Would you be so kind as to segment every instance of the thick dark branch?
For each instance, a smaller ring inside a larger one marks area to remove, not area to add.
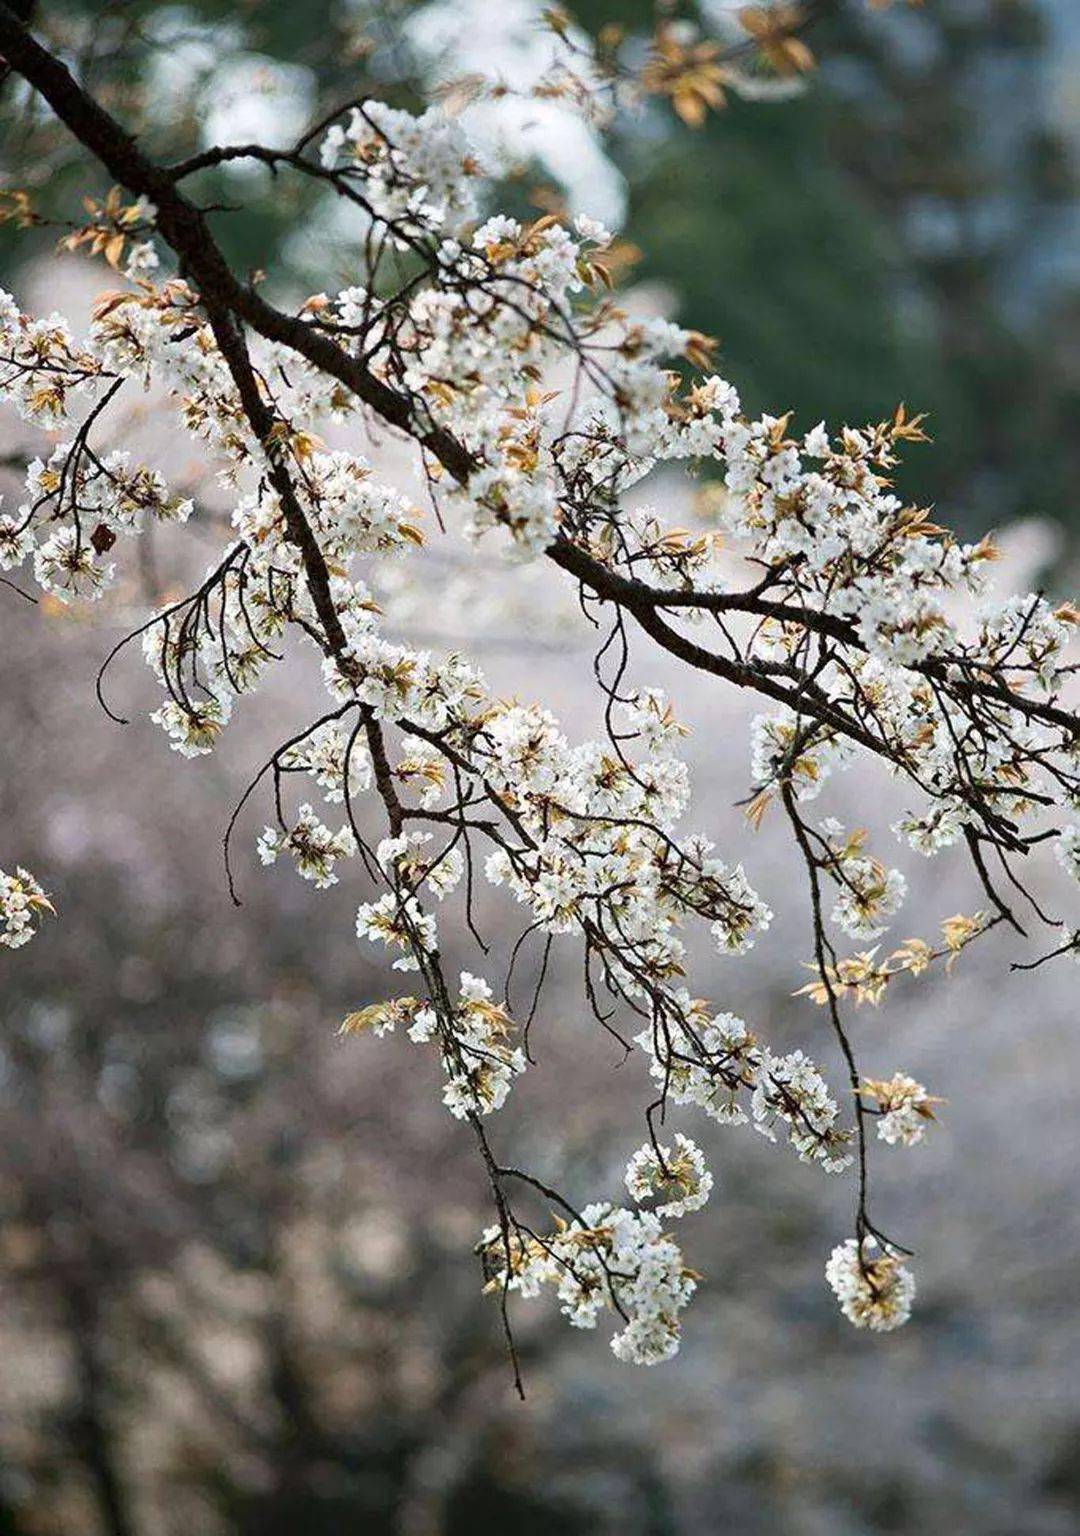
[[[208,305],[237,316],[265,338],[286,345],[341,382],[389,423],[419,440],[457,480],[466,480],[472,466],[469,453],[449,432],[416,422],[411,401],[390,387],[308,322],[278,310],[236,279],[215,242],[203,213],[177,189],[173,172],[149,159],[130,135],[75,80],[67,68],[35,40],[5,2],[0,0],[0,55],[44,97],[58,117],[121,185],[152,200],[157,210],[157,227]]]
[[[739,613],[796,625],[857,651],[867,650],[854,624],[838,616],[802,605],[762,597],[756,592],[714,592],[656,588],[616,572],[567,539],[559,539],[547,552],[552,559],[600,595],[621,605],[639,617],[644,610],[693,610],[714,613]],[[1080,738],[1080,716],[1051,704],[1026,698],[987,678],[949,678],[949,688],[961,697],[984,697],[1006,705],[1026,717],[1057,726]],[[947,676],[948,661],[943,659],[917,662],[908,669],[939,681]]]
[[[698,670],[705,671],[739,687],[749,688],[829,727],[892,762],[895,758],[885,745],[822,696],[796,687],[786,687],[755,663],[738,663],[706,649],[671,627],[661,617],[647,587],[640,593],[640,584],[620,576],[570,542],[559,539],[548,548],[548,555],[555,563],[577,577],[598,596],[625,609],[661,647]]]

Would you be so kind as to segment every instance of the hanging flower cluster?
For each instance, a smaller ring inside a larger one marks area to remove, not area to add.
[[[866,1098],[876,1101],[878,1115],[878,1134],[881,1140],[891,1144],[913,1145],[922,1140],[929,1125],[935,1119],[933,1105],[942,1102],[930,1096],[922,1085],[906,1074],[897,1073],[889,1080],[865,1079],[860,1090]]]
[[[408,997],[369,1006],[346,1018],[342,1032],[354,1035],[370,1027],[377,1037],[393,1032],[399,1023],[406,1026],[409,1039],[417,1043],[437,1043],[448,1079],[442,1098],[455,1118],[465,1119],[474,1114],[485,1115],[502,1107],[510,1091],[514,1078],[527,1068],[523,1051],[510,1043],[514,1026],[505,1008],[493,1001],[492,987],[483,979],[462,971],[457,1004],[443,1008]]]
[[[0,945],[12,949],[22,947],[34,937],[42,912],[56,912],[47,894],[34,876],[26,868],[18,867],[13,875],[0,870]]]
[[[625,1180],[628,1191],[639,1202],[662,1197],[663,1203],[653,1207],[657,1216],[679,1217],[702,1207],[708,1199],[713,1186],[713,1177],[706,1167],[703,1154],[691,1140],[681,1133],[676,1133],[674,1153],[669,1147],[646,1143],[633,1156],[627,1166]]]
[[[333,870],[338,859],[351,857],[356,851],[356,843],[350,828],[344,827],[334,833],[317,818],[311,804],[301,804],[295,823],[287,832],[268,826],[257,842],[259,857],[264,864],[273,864],[281,852],[287,852],[292,856],[297,872],[321,890],[336,883],[339,877]]]
[[[664,1233],[657,1212],[633,1211],[606,1203],[594,1203],[568,1221],[557,1217],[555,1231],[540,1237],[519,1227],[509,1234],[496,1225],[483,1233],[480,1249],[489,1278],[488,1287],[535,1298],[546,1285],[555,1289],[562,1313],[574,1328],[593,1329],[604,1312],[613,1311],[624,1325],[611,1338],[612,1352],[621,1360],[644,1365],[657,1364],[677,1353],[680,1337],[680,1315],[696,1290],[697,1278],[685,1265],[679,1246]]]
[[[826,1269],[827,1280],[836,1295],[845,1316],[854,1326],[880,1332],[893,1330],[908,1321],[915,1292],[914,1279],[897,1254],[888,1246],[880,1247],[872,1236],[859,1241],[852,1238],[834,1249]]]

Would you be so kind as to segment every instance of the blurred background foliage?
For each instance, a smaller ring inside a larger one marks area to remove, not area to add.
[[[821,1278],[821,1258],[846,1227],[848,1191],[776,1156],[756,1138],[715,1138],[720,1196],[694,1227],[695,1257],[708,1276],[675,1366],[634,1376],[548,1313],[517,1309],[530,1401],[511,1400],[497,1317],[467,1253],[489,1212],[471,1150],[402,1042],[338,1042],[336,1021],[388,986],[349,940],[350,889],[317,899],[287,872],[246,872],[243,911],[230,909],[216,859],[222,827],[251,774],[309,702],[306,679],[286,669],[229,752],[182,775],[145,721],[119,733],[92,700],[96,664],[128,625],[128,595],[86,619],[0,603],[0,804],[4,863],[26,862],[45,878],[62,915],[30,949],[4,962],[0,1062],[0,1536],[482,1536],[509,1531],[567,1536],[835,1536],[948,1531],[951,1536],[1073,1536],[1079,1519],[1080,1350],[1066,1277],[1080,1261],[1075,1198],[1077,1052],[1073,977],[1046,969],[1022,984],[989,955],[934,992],[858,1022],[870,1070],[912,1069],[951,1101],[940,1138],[897,1176],[880,1160],[891,1213],[920,1252],[919,1320],[885,1345],[843,1332]],[[660,102],[620,117],[594,145],[571,139],[558,195],[616,218],[643,255],[633,273],[689,324],[720,337],[721,364],[752,406],[858,423],[905,401],[930,413],[936,444],[910,460],[903,484],[973,530],[1037,513],[1073,530],[1080,375],[1079,12],[1073,0],[929,0],[919,9],[836,0],[808,35],[820,65],[803,89],[729,104],[691,132]],[[530,1],[190,0],[37,0],[35,22],[157,155],[179,159],[222,131],[237,140],[268,126],[285,142],[332,104],[370,88],[404,105],[533,11]],[[543,1068],[524,1079],[500,1129],[530,1163],[586,1196],[617,1181],[644,1083],[580,1040],[575,957],[553,968],[541,1029]],[[197,185],[232,260],[298,295],[357,275],[348,229],[313,189],[258,171],[204,175]],[[43,213],[78,218],[80,196],[106,186],[11,81],[3,89],[2,186],[27,186]],[[787,923],[734,977],[704,970],[703,983],[789,1049],[813,1039],[814,1012],[790,1001],[799,955]],[[740,709],[651,669],[645,679],[671,686],[692,723],[694,771],[716,831],[745,786]],[[478,653],[501,688],[553,695],[572,724],[587,718],[588,638],[567,640],[574,662],[512,641]],[[49,304],[56,231],[0,227],[0,281]],[[558,175],[524,132],[507,202],[534,211]],[[791,873],[768,829],[751,848],[769,902],[783,909]],[[648,28],[649,5],[577,5],[580,26]],[[1061,580],[1050,541],[1020,539],[1012,576]],[[915,871],[915,897],[955,911],[971,893]],[[158,580],[184,581],[193,557],[164,552]],[[877,811],[881,786],[869,777],[841,788]],[[1017,1139],[1015,1104],[1039,1103],[1038,1125]],[[980,1052],[958,1051],[955,1032],[977,1030]],[[133,662],[122,686],[152,696]]]

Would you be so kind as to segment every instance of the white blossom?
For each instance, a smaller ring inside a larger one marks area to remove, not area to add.
[[[903,1325],[909,1318],[915,1291],[915,1278],[890,1248],[881,1248],[871,1236],[862,1240],[850,1239],[834,1248],[826,1267],[826,1277],[838,1300],[844,1315],[856,1328],[868,1328],[874,1331],[890,1331]]]
[[[702,1207],[708,1199],[713,1186],[713,1177],[707,1169],[700,1149],[683,1133],[676,1133],[674,1150],[666,1146],[656,1147],[649,1141],[634,1153],[627,1165],[625,1176],[626,1187],[634,1199],[640,1202],[663,1196],[663,1203],[652,1207],[658,1216],[679,1217]]]
[[[933,1105],[941,1101],[931,1098],[924,1086],[909,1076],[898,1072],[889,1080],[866,1079],[861,1085],[861,1092],[876,1100],[878,1112],[877,1129],[879,1138],[890,1145],[901,1144],[909,1147],[922,1140],[928,1127],[934,1120]]]
[[[21,947],[33,939],[42,912],[55,910],[46,892],[30,871],[18,865],[13,875],[0,870],[0,945],[13,949]]]
[[[338,882],[335,866],[337,859],[351,858],[357,851],[356,839],[347,825],[334,832],[317,818],[311,805],[305,803],[299,807],[296,820],[291,828],[283,829],[267,826],[258,840],[257,848],[262,864],[272,864],[283,851],[291,855],[298,873],[321,890]]]

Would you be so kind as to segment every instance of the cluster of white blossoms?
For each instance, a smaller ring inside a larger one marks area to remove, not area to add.
[[[903,874],[895,868],[889,869],[865,852],[866,834],[861,828],[848,833],[836,818],[828,818],[820,824],[826,850],[822,865],[839,888],[840,894],[831,912],[832,920],[852,937],[863,939],[875,938],[884,933],[889,921],[897,912],[905,899],[907,888]]]
[[[284,750],[279,759],[283,771],[307,772],[323,793],[328,804],[342,804],[349,798],[360,795],[370,788],[372,777],[370,757],[365,744],[349,740],[335,721],[327,721]]]
[[[785,1128],[791,1145],[802,1161],[820,1164],[827,1173],[843,1172],[852,1162],[852,1132],[839,1125],[839,1108],[819,1071],[801,1050],[779,1057],[765,1050],[751,1101],[751,1113],[756,1129],[770,1140],[776,1140],[778,1125]]]
[[[1075,742],[1062,740],[1061,725],[1041,724],[1036,702],[1056,696],[1068,675],[1066,651],[1076,612],[1068,604],[1057,610],[1038,597],[987,598],[984,584],[996,551],[990,539],[963,545],[893,494],[889,477],[897,443],[923,435],[900,411],[892,423],[863,431],[845,429],[836,442],[820,426],[799,441],[787,435],[787,418],[745,422],[729,400],[730,423],[718,443],[729,493],[719,506],[718,527],[742,540],[751,556],[776,571],[775,596],[788,599],[800,621],[765,619],[747,653],[765,663],[789,663],[815,634],[826,636],[848,622],[855,646],[824,660],[813,677],[822,707],[815,722],[802,707],[774,710],[755,719],[750,737],[753,781],[763,791],[786,783],[801,801],[816,796],[831,773],[855,761],[859,728],[932,797],[927,808],[903,816],[896,830],[921,852],[931,854],[955,843],[980,817],[971,785],[1010,814],[1035,809],[1023,791],[1053,755],[1063,760],[1071,783],[1076,781]],[[883,917],[904,894],[897,874],[885,874]],[[860,901],[842,903],[836,918],[857,933]],[[974,607],[975,619],[965,632],[955,611],[963,597]],[[1018,721],[1010,694],[1037,707],[1025,722]],[[973,727],[970,700],[992,674]],[[829,712],[836,712],[855,733],[831,726]]]
[[[518,900],[529,907],[538,926],[554,934],[587,929],[606,950],[621,987],[637,998],[681,973],[687,949],[678,932],[690,913],[709,922],[717,947],[726,953],[746,950],[771,921],[771,913],[751,887],[741,866],[730,866],[712,856],[709,841],[691,836],[676,844],[672,836],[689,800],[687,764],[673,755],[674,729],[644,738],[651,753],[628,755],[643,732],[628,729],[618,747],[597,740],[571,745],[551,713],[537,706],[494,705],[470,742],[471,756],[489,789],[514,812],[517,840],[498,847],[486,860],[486,877],[496,885],[506,883]],[[637,697],[615,708],[634,727],[644,707]],[[644,711],[650,720],[667,713],[657,690],[651,690]]]
[[[306,803],[299,807],[294,825],[286,831],[268,825],[258,840],[257,848],[262,864],[273,864],[281,853],[290,853],[298,873],[322,890],[338,882],[335,866],[336,860],[351,858],[357,851],[356,840],[350,828],[344,827],[335,832],[319,820],[310,804]]]
[[[1063,870],[1075,880],[1080,882],[1080,825],[1071,822],[1061,832],[1055,842],[1055,855]]]
[[[890,1331],[904,1324],[909,1318],[915,1293],[914,1278],[897,1253],[887,1246],[879,1245],[873,1237],[867,1236],[861,1240],[850,1239],[834,1248],[826,1268],[826,1279],[836,1295],[844,1314],[854,1326],[878,1332]]]
[[[412,896],[402,897],[390,890],[374,902],[361,904],[357,910],[356,923],[356,937],[384,945],[387,949],[403,951],[392,963],[395,970],[414,971],[421,969],[421,957],[435,952],[437,945],[437,930],[434,916],[424,912],[416,898]]]
[[[546,1285],[555,1289],[562,1313],[574,1327],[593,1329],[603,1313],[614,1312],[624,1325],[611,1337],[612,1352],[621,1360],[644,1365],[656,1364],[676,1354],[680,1337],[680,1316],[696,1289],[697,1278],[686,1266],[679,1246],[664,1232],[657,1212],[634,1211],[607,1203],[590,1204],[569,1222],[557,1218],[556,1229],[542,1238],[519,1228],[506,1232],[497,1226],[486,1230],[479,1245],[489,1277],[488,1288],[512,1291],[527,1297],[536,1297]]]
[[[61,430],[69,419],[69,396],[83,392],[89,383],[97,384],[103,368],[97,356],[77,347],[67,319],[55,312],[40,320],[23,313],[11,295],[0,289],[0,398],[11,404],[23,420],[46,431]]]
[[[522,1049],[509,1045],[512,1023],[504,1008],[493,1001],[492,988],[482,979],[462,971],[460,978],[460,991],[449,1025],[443,1025],[434,1007],[420,1009],[408,1032],[414,1042],[439,1041],[448,1078],[443,1097],[447,1106],[457,1118],[465,1118],[470,1112],[486,1114],[501,1108],[510,1091],[514,1078],[525,1070],[526,1062]]]
[[[674,1151],[669,1147],[646,1143],[633,1154],[626,1168],[625,1182],[630,1195],[640,1203],[662,1197],[663,1203],[653,1207],[657,1216],[679,1217],[701,1208],[708,1199],[713,1187],[713,1177],[706,1167],[703,1154],[693,1141],[681,1133],[676,1133]]]
[[[392,108],[382,101],[372,100],[351,109],[345,122],[330,126],[320,146],[323,168],[356,175],[376,216],[389,225],[401,224],[403,246],[422,230],[458,226],[472,216],[476,207],[472,184],[482,171],[476,155],[457,123],[440,110],[432,108],[419,116]]]
[[[763,788],[780,783],[789,783],[794,794],[801,800],[808,801],[818,796],[834,769],[846,767],[853,759],[854,752],[849,742],[833,733],[810,731],[795,711],[785,708],[773,713],[757,715],[750,725],[750,754],[751,774],[754,784]]]
[[[840,1124],[840,1109],[817,1068],[800,1050],[781,1057],[762,1045],[742,1020],[731,1014],[709,1015],[706,1005],[680,989],[671,995],[669,1015],[656,1027],[640,1032],[635,1041],[650,1057],[650,1070],[657,1085],[674,1104],[694,1104],[723,1124],[751,1124],[770,1141],[776,1141],[779,1127],[786,1130],[789,1143],[801,1161],[819,1164],[826,1172],[840,1173],[850,1164],[852,1132]]]
[[[13,875],[0,870],[0,945],[12,949],[20,948],[34,937],[42,913],[55,911],[46,892],[34,876],[23,867],[17,867]]]
[[[342,1032],[354,1034],[370,1028],[377,1037],[393,1033],[399,1024],[406,1026],[409,1039],[417,1043],[434,1043],[439,1046],[447,1079],[442,1099],[455,1118],[463,1119],[473,1115],[485,1115],[502,1107],[516,1077],[526,1069],[524,1051],[510,1043],[514,1025],[505,1008],[494,1001],[491,987],[485,980],[467,972],[461,972],[458,1000],[449,1010],[410,997],[398,998],[364,1008],[345,1019]]]
[[[790,812],[864,750],[882,757],[920,796],[896,830],[924,854],[1004,829],[1009,838],[1046,804],[1080,804],[1076,735],[1057,705],[1074,611],[1029,598],[982,602],[992,543],[961,544],[893,492],[897,446],[923,435],[903,411],[876,428],[790,435],[788,417],[747,418],[731,384],[707,374],[708,339],[662,320],[637,320],[606,295],[611,236],[591,220],[475,218],[492,191],[458,125],[434,109],[420,117],[368,102],[325,133],[321,171],[370,211],[373,252],[409,253],[407,282],[377,268],[335,295],[319,294],[269,328],[222,321],[183,278],[153,279],[150,246],[122,291],[104,297],[81,346],[58,316],[37,323],[0,294],[0,391],[30,423],[71,438],[29,468],[27,506],[0,521],[0,564],[31,563],[39,583],[61,596],[96,596],[112,578],[112,545],[150,521],[183,521],[192,509],[151,470],[92,447],[113,394],[129,384],[161,389],[234,498],[230,538],[190,597],[152,616],[141,632],[144,657],[166,694],[153,716],[182,756],[206,755],[291,637],[318,653],[327,713],[273,758],[278,820],[257,842],[264,863],[288,853],[302,877],[326,888],[355,855],[378,890],[357,909],[356,935],[388,948],[396,969],[420,973],[429,995],[353,1016],[440,1047],[449,1109],[470,1121],[499,1109],[526,1060],[487,984],[464,972],[456,1002],[442,980],[438,920],[424,903],[473,886],[475,872],[509,892],[547,943],[572,934],[584,945],[587,1006],[606,1025],[609,998],[645,1022],[636,1037],[661,1096],[731,1125],[747,1123],[830,1173],[849,1166],[863,1115],[849,1128],[819,1068],[801,1051],[777,1055],[735,1014],[714,1011],[686,985],[692,925],[705,925],[720,955],[745,952],[773,917],[740,864],[719,857],[707,837],[681,831],[691,792],[677,715],[662,692],[606,678],[606,736],[573,742],[549,709],[495,695],[476,666],[390,633],[373,593],[387,561],[408,561],[424,541],[420,513],[359,452],[327,448],[319,432],[352,425],[366,408],[415,440],[440,505],[458,508],[470,538],[494,532],[518,558],[551,556],[613,613],[621,606],[675,654],[770,698],[752,730],[753,815],[779,797]],[[656,1213],[596,1205],[543,1241],[504,1220],[485,1249],[511,1288],[528,1296],[550,1281],[579,1327],[609,1304],[626,1320],[613,1345],[621,1358],[650,1361],[672,1354],[694,1281],[657,1220],[703,1203],[712,1180],[696,1147],[681,1135],[672,1149],[645,1145],[627,1170],[631,1193],[663,1199]],[[816,833],[797,821],[813,869],[838,888],[832,917],[853,938],[876,937],[904,900],[904,880],[833,821]],[[834,1253],[829,1276],[852,1320],[878,1328],[904,1321],[913,1286],[891,1252],[870,1260],[849,1244]],[[712,523],[671,530],[652,508],[627,511],[621,499],[659,464],[685,459],[715,476]],[[883,1140],[916,1140],[932,1100],[900,1074],[878,1096]],[[349,819],[335,830],[305,802],[291,818],[280,802],[281,776],[304,773]],[[387,813],[391,835],[370,851],[360,838],[352,801],[371,790]],[[756,583],[747,593],[726,587],[716,554],[723,541],[750,558]],[[1058,856],[1076,874],[1080,831],[1059,837]],[[715,615],[714,653],[692,641]]]
[[[923,1139],[929,1124],[934,1121],[933,1105],[941,1101],[930,1096],[924,1086],[906,1074],[897,1073],[889,1080],[864,1079],[860,1087],[863,1096],[876,1101],[878,1113],[878,1137],[889,1144],[914,1145]]]
[[[151,721],[161,726],[168,736],[171,748],[187,758],[206,755],[213,751],[220,733],[230,718],[232,709],[232,696],[226,692],[218,696],[207,695],[185,700],[170,699],[150,714]]]
[[[945,611],[946,594],[957,588],[980,589],[987,544],[965,545],[937,538],[940,533],[918,509],[906,507],[891,489],[882,471],[892,466],[895,431],[845,429],[837,442],[821,424],[798,440],[788,435],[788,417],[746,422],[738,413],[738,398],[726,400],[717,445],[726,464],[725,484],[731,493],[722,522],[730,531],[741,533],[768,564],[797,561],[804,576],[806,598],[812,601],[829,584],[829,612],[856,620],[863,643],[882,660],[908,665],[953,649],[959,638]],[[895,425],[908,438],[922,434],[902,417]]]
[[[455,889],[464,873],[465,861],[463,853],[451,843],[437,849],[430,847],[435,841],[434,835],[427,832],[415,832],[381,840],[376,850],[376,860],[386,873],[395,872],[399,884],[402,880],[413,890],[423,884],[440,900]],[[411,765],[406,758],[406,768],[398,767],[398,777],[405,779],[409,777]]]
[[[0,568],[11,569],[32,557],[34,576],[39,586],[64,601],[99,597],[115,578],[116,565],[105,558],[119,537],[139,534],[149,521],[184,522],[191,515],[192,501],[172,495],[159,472],[141,464],[133,465],[127,451],[116,451],[99,458],[85,444],[68,442],[55,446],[46,460],[35,458],[26,470],[26,499],[13,514],[0,515]]]

